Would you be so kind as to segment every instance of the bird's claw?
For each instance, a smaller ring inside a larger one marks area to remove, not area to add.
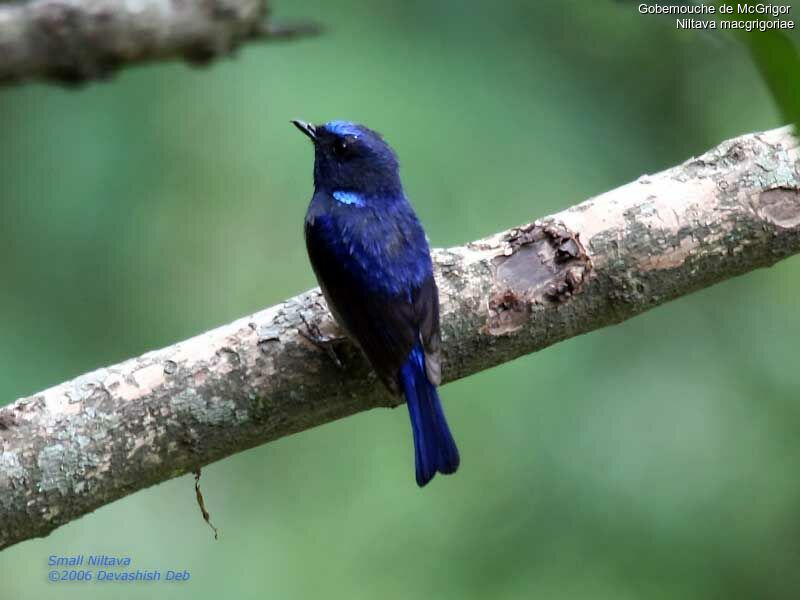
[[[298,328],[298,332],[306,339],[318,348],[326,353],[331,360],[339,369],[344,370],[344,364],[336,352],[335,347],[337,339],[326,336],[321,332],[319,326],[314,322],[309,323],[301,312],[300,317],[305,326],[306,330]]]

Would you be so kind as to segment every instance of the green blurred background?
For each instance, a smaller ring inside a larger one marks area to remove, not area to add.
[[[302,242],[302,219],[311,191],[312,149],[287,121],[344,118],[363,122],[383,132],[400,154],[407,189],[435,246],[459,244],[561,209],[647,173],[666,168],[740,133],[779,126],[782,120],[745,49],[725,38],[674,29],[672,18],[638,15],[633,2],[339,2],[274,0],[277,17],[313,17],[329,28],[319,39],[244,47],[236,58],[200,71],[173,63],[125,70],[115,80],[74,91],[35,85],[0,90],[0,402],[5,403],[95,368],[169,344],[280,301],[315,285]],[[420,491],[414,483],[411,435],[406,410],[366,412],[229,458],[204,469],[203,490],[221,539],[215,542],[199,514],[189,476],[132,495],[50,534],[0,552],[0,596],[3,600],[124,598],[388,598],[795,599],[800,591],[800,382],[796,344],[800,331],[800,261],[796,258],[669,304],[630,322],[567,342],[445,387],[441,393],[463,457],[461,471]],[[135,569],[189,569],[192,580],[182,584],[48,584],[48,554],[130,555]]]

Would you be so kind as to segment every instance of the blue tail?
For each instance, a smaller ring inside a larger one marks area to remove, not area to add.
[[[427,378],[422,347],[418,344],[413,349],[399,372],[410,415],[415,449],[416,481],[420,487],[425,486],[434,476],[437,471],[443,474],[453,474],[458,468],[460,460],[459,454],[444,415],[436,388]]]

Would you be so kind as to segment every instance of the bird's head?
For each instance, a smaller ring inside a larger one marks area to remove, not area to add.
[[[388,197],[402,194],[397,157],[391,148],[378,133],[362,125],[344,121],[333,121],[317,126],[298,120],[291,122],[313,142],[315,150],[314,181],[315,188],[322,189],[331,193],[341,191],[356,193],[368,196],[379,196]]]

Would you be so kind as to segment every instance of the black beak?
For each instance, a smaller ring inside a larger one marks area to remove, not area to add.
[[[312,142],[316,141],[316,129],[312,124],[298,120],[292,120],[291,123],[295,125],[299,130],[310,138]]]

